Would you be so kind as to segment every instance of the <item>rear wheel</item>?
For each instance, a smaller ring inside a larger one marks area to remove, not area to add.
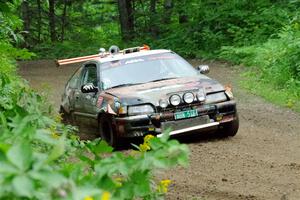
[[[218,132],[221,135],[219,136],[226,137],[232,137],[236,135],[238,131],[239,127],[239,120],[238,115],[236,115],[236,119],[230,122],[229,122],[222,124],[222,128],[221,126]]]
[[[107,115],[101,115],[99,119],[99,134],[101,138],[102,139],[106,141],[110,146],[115,147],[117,146],[117,136],[114,131],[113,128],[112,124],[112,120],[111,116]]]

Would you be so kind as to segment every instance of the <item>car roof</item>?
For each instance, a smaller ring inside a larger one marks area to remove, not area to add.
[[[114,55],[110,55],[105,57],[98,57],[100,58],[93,60],[100,63],[104,63],[114,61],[121,60],[125,59],[138,57],[143,56],[159,54],[173,52],[170,50],[160,49],[158,50],[142,50],[138,52],[128,53],[127,54],[119,53]]]

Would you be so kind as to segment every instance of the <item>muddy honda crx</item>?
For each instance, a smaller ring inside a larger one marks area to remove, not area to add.
[[[116,146],[122,138],[139,137],[151,134],[160,137],[165,130],[170,130],[170,135],[185,135],[189,133],[200,134],[205,131],[213,129],[225,136],[233,136],[237,133],[239,125],[235,102],[230,87],[224,88],[220,83],[202,74],[208,73],[209,67],[205,65],[200,66],[196,69],[181,57],[170,50],[150,50],[148,46],[131,48],[120,51],[117,47],[113,45],[107,53],[102,48],[100,54],[58,61],[59,65],[86,61],[74,74],[66,84],[60,109],[64,121],[89,129],[108,142],[111,146]]]

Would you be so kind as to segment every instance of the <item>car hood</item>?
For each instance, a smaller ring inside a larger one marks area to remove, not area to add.
[[[146,103],[150,103],[158,107],[160,99],[167,99],[172,94],[178,93],[179,94],[183,93],[187,91],[196,91],[200,88],[204,88],[207,93],[211,93],[220,91],[224,91],[224,87],[218,82],[205,76],[197,77],[187,77],[174,79],[166,80],[155,82],[150,82],[142,84],[124,87],[116,88],[109,89],[104,92],[118,98],[122,104],[129,105],[133,105]]]

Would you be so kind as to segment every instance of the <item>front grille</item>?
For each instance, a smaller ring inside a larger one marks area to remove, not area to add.
[[[209,121],[210,119],[208,115],[204,115],[196,118],[192,118],[175,121],[171,121],[163,122],[161,126],[162,131],[163,130],[168,130],[166,129],[171,128],[174,132],[174,130],[178,130],[195,126],[208,123],[211,121]]]
[[[169,112],[167,113],[172,112],[174,113],[174,112],[186,110],[193,109],[196,107],[198,107],[204,104],[197,102],[196,103],[188,104],[181,104],[177,106],[174,106],[170,105],[166,108],[157,107],[158,112],[162,113]]]
[[[234,105],[228,105],[221,107],[218,109],[219,113],[234,113],[236,110],[236,106]]]

